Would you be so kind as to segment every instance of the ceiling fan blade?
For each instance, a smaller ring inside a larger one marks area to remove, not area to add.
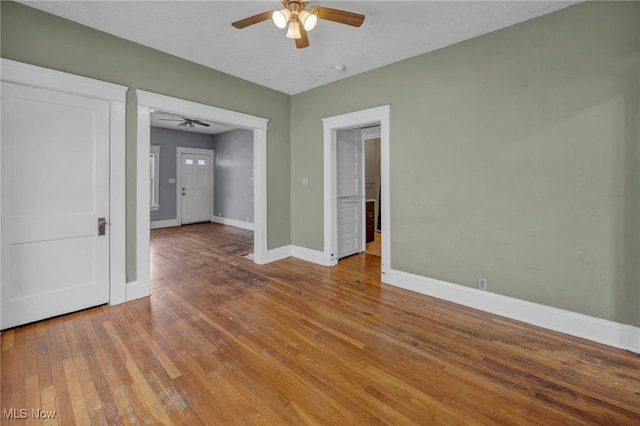
[[[231,25],[236,28],[241,29],[254,24],[259,23],[266,20],[271,19],[273,11],[268,11],[246,18],[242,19],[232,23]]]
[[[318,18],[352,26],[356,27],[360,27],[364,21],[365,17],[364,15],[337,9],[319,6],[313,6],[309,11],[318,10]]]
[[[298,49],[308,47],[309,45],[308,35],[306,30],[302,24],[299,24],[299,29],[301,37],[297,39],[295,39],[296,46]]]
[[[192,120],[191,122],[195,124],[207,127],[211,126],[210,125],[210,124],[203,122],[202,122],[198,120]]]

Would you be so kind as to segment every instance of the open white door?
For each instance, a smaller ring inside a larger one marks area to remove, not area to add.
[[[108,101],[2,82],[2,132],[1,136],[2,180],[2,248],[1,252],[2,294],[1,328],[7,328],[109,302],[109,160],[110,110]],[[104,220],[101,233],[99,226],[100,219]]]
[[[362,181],[363,177],[362,162],[362,143],[359,129],[350,129],[337,131],[337,193],[338,259],[363,251],[363,202]]]

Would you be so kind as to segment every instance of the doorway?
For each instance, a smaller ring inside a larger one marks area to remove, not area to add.
[[[137,277],[135,291],[140,298],[149,294],[150,266],[150,218],[148,205],[149,195],[149,181],[150,120],[151,108],[181,116],[196,117],[209,121],[231,125],[252,131],[254,160],[253,170],[254,182],[254,263],[259,264],[267,263],[267,157],[266,153],[267,133],[267,119],[236,112],[137,89],[136,94],[138,102],[137,127],[137,157],[136,260],[136,271]]]
[[[211,221],[212,213],[214,180],[213,168],[214,151],[207,149],[188,148],[178,147],[176,156],[177,162],[176,174],[177,178],[177,209],[176,207],[178,225],[205,222]]]
[[[124,111],[126,87],[1,58],[2,78],[2,125],[0,211],[2,230],[0,257],[0,294],[1,328],[8,328],[105,303],[116,304],[126,301],[124,209],[125,129]]]
[[[381,158],[380,133],[380,126],[373,126],[361,129],[361,133],[364,146],[364,168],[365,196],[366,210],[365,231],[366,239],[365,252],[369,254],[381,256],[381,244],[382,232],[380,211],[381,193],[381,169],[380,162]]]
[[[390,268],[390,239],[391,229],[389,225],[390,221],[390,203],[384,200],[390,200],[389,177],[390,105],[379,107],[336,116],[323,119],[324,134],[323,141],[324,176],[324,254],[330,266],[336,265],[339,259],[338,248],[338,187],[337,170],[338,166],[337,151],[337,143],[338,131],[346,129],[358,129],[379,126],[380,130],[380,200],[381,228],[385,230],[385,237],[382,241],[381,260],[381,273],[386,273]]]

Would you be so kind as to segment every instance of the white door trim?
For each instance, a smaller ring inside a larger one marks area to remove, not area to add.
[[[150,227],[149,209],[146,201],[149,197],[149,186],[147,182],[149,172],[148,155],[150,143],[150,109],[155,108],[163,111],[197,117],[253,130],[254,165],[254,261],[257,265],[267,263],[267,128],[268,119],[262,118],[220,108],[142,90],[136,89],[137,103],[137,179],[136,214],[137,224],[136,239],[137,279],[135,292],[141,297],[149,295],[150,263],[149,245]]]
[[[382,213],[382,227],[385,237],[382,241],[382,275],[390,269],[391,260],[390,245],[391,237],[390,218],[389,152],[390,132],[390,105],[386,105],[369,109],[330,117],[322,119],[324,131],[323,142],[324,177],[324,246],[323,253],[330,265],[337,265],[337,205],[336,196],[337,192],[336,171],[336,136],[337,130],[342,129],[367,126],[380,123],[381,150],[381,187],[383,203],[381,203]]]
[[[367,199],[366,192],[366,148],[366,140],[373,139],[380,139],[380,126],[374,126],[361,129],[361,148],[362,154],[361,175],[362,173],[361,190],[363,195],[362,206],[363,217],[362,232],[362,243],[363,251],[365,251],[367,243],[366,240],[366,203]],[[377,228],[377,215],[374,213],[374,232]],[[376,210],[380,208],[378,199],[376,196]]]
[[[110,164],[109,168],[110,180],[110,234],[109,268],[110,274],[109,304],[116,304],[127,301],[126,288],[126,195],[125,121],[126,95],[128,87],[23,63],[1,58],[1,79],[5,82],[40,88],[70,94],[106,100],[110,106]]]
[[[196,154],[208,156],[209,159],[210,171],[209,181],[212,194],[213,194],[214,182],[214,161],[213,163],[214,155],[214,151],[210,149],[206,149],[183,147],[176,147],[176,220],[178,225],[182,225],[182,167],[183,165],[181,159],[182,154]],[[213,212],[213,195],[212,197],[210,207],[209,221]]]

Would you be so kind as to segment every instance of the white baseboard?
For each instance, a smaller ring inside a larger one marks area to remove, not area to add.
[[[267,254],[267,258],[265,264],[286,258],[292,257],[325,266],[331,266],[323,252],[292,245],[289,245],[269,250]]]
[[[307,248],[296,246],[291,246],[291,256],[299,259],[314,263],[325,266],[331,266],[331,262],[329,258],[323,252]]]
[[[275,262],[276,261],[291,257],[291,245],[289,245],[273,249],[267,251],[267,256],[265,260],[265,263]]]
[[[150,229],[162,228],[171,227],[175,227],[180,226],[177,220],[178,219],[173,219],[169,220],[155,221],[150,222]]]
[[[420,276],[396,270],[391,270],[382,276],[384,282],[399,287],[495,314],[588,340],[618,348],[640,353],[640,328],[569,311],[543,305],[493,293]]]
[[[211,219],[212,222],[228,225],[244,229],[251,230],[255,230],[254,223],[251,223],[233,219],[215,216],[212,216]]]
[[[149,287],[141,284],[140,281],[133,281],[126,284],[126,302],[149,296],[150,295],[149,291]]]

